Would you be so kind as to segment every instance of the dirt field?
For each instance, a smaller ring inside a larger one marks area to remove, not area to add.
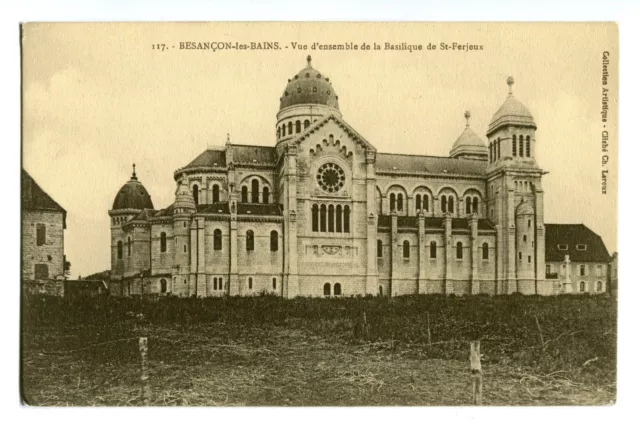
[[[23,395],[27,403],[35,405],[140,405],[140,360],[137,337],[146,336],[149,342],[149,402],[153,405],[206,405],[210,406],[261,405],[304,406],[329,405],[458,405],[471,403],[471,378],[468,359],[468,342],[462,333],[445,335],[438,328],[435,309],[429,321],[431,345],[419,338],[408,338],[409,333],[391,332],[392,338],[382,336],[382,329],[376,327],[376,311],[396,310],[410,312],[409,303],[436,303],[441,301],[422,297],[426,300],[401,301],[392,307],[375,304],[387,301],[349,301],[337,300],[309,301],[299,300],[306,308],[291,307],[288,300],[216,301],[202,303],[196,300],[146,302],[130,300],[88,301],[81,304],[51,299],[32,300],[23,304],[23,347],[22,358]],[[613,363],[607,359],[611,346],[587,359],[565,360],[561,369],[541,361],[545,357],[525,358],[523,352],[542,349],[558,361],[567,357],[551,344],[551,335],[543,333],[542,346],[509,352],[508,346],[519,345],[519,334],[502,340],[494,337],[484,327],[487,338],[483,341],[484,403],[491,405],[574,405],[608,404],[615,401],[615,345]],[[613,301],[601,299],[576,304],[575,312],[581,311],[585,319],[595,320],[594,316],[610,317]],[[550,320],[542,313],[555,311],[564,318],[562,307],[574,305],[574,301],[546,301],[535,329],[543,328]],[[362,311],[351,307],[357,302],[368,306],[371,324],[358,323]],[[466,315],[459,299],[442,303],[455,303],[459,314],[442,319],[447,325]],[[276,305],[284,309],[274,318],[255,312],[263,304],[265,309]],[[322,314],[326,309],[333,319],[309,319],[305,314]],[[330,314],[335,307],[343,311],[344,321]],[[578,338],[584,331],[568,329],[570,339]],[[608,329],[596,331],[605,341],[615,341],[615,326],[612,339],[602,336]],[[198,311],[188,318],[180,312],[182,307],[187,312]],[[380,334],[374,338],[357,335],[376,332]],[[264,320],[251,320],[251,311]],[[532,301],[522,299],[521,308]],[[568,320],[582,322],[574,315]],[[246,313],[236,317],[232,312]]]

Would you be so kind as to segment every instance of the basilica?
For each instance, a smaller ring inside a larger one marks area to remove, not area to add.
[[[231,143],[229,136],[224,147],[207,149],[175,173],[175,202],[164,208],[157,208],[134,170],[130,180],[118,191],[109,213],[111,236],[111,271],[110,292],[115,295],[154,294],[207,297],[229,295],[277,294],[284,297],[429,294],[526,294],[591,293],[607,291],[611,258],[600,237],[584,225],[544,224],[543,171],[536,162],[537,128],[533,115],[512,93],[513,78],[508,78],[506,99],[497,109],[482,139],[469,125],[470,112],[465,112],[466,126],[452,144],[449,157],[411,155],[377,152],[374,141],[366,140],[342,118],[337,95],[329,77],[314,68],[308,56],[307,66],[290,78],[281,96],[271,146],[256,146]]]

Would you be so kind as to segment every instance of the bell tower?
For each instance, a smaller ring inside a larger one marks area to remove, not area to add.
[[[497,234],[496,261],[498,294],[505,294],[519,292],[525,294],[539,293],[546,280],[544,251],[545,235],[543,209],[543,194],[541,179],[545,172],[539,168],[535,159],[536,133],[537,126],[531,113],[513,94],[514,78],[509,76],[507,83],[509,90],[507,98],[491,120],[486,134],[489,142],[489,160],[487,184],[487,201],[489,217],[496,225]]]

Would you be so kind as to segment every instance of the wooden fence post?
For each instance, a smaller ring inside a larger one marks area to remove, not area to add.
[[[483,384],[482,379],[482,375],[480,351],[480,341],[472,341],[470,345],[470,362],[472,378],[473,405],[482,405],[482,388]]]
[[[141,364],[141,398],[143,406],[148,406],[149,404],[148,369],[147,356],[148,352],[147,337],[139,337],[139,345]]]

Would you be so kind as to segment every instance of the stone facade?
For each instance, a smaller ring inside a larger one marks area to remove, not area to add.
[[[226,146],[208,149],[186,166],[175,171],[176,201],[165,209],[154,209],[150,198],[135,176],[120,190],[109,213],[111,222],[112,294],[169,293],[185,296],[249,295],[270,292],[284,297],[382,294],[391,296],[421,293],[471,294],[558,293],[555,282],[546,278],[543,170],[536,165],[536,125],[530,111],[511,94],[513,80],[509,78],[509,95],[494,116],[487,131],[488,145],[469,128],[470,113],[464,113],[468,124],[454,144],[449,158],[380,153],[341,117],[336,93],[326,77],[308,64],[286,86],[276,120],[274,147],[232,144],[228,136]]]

